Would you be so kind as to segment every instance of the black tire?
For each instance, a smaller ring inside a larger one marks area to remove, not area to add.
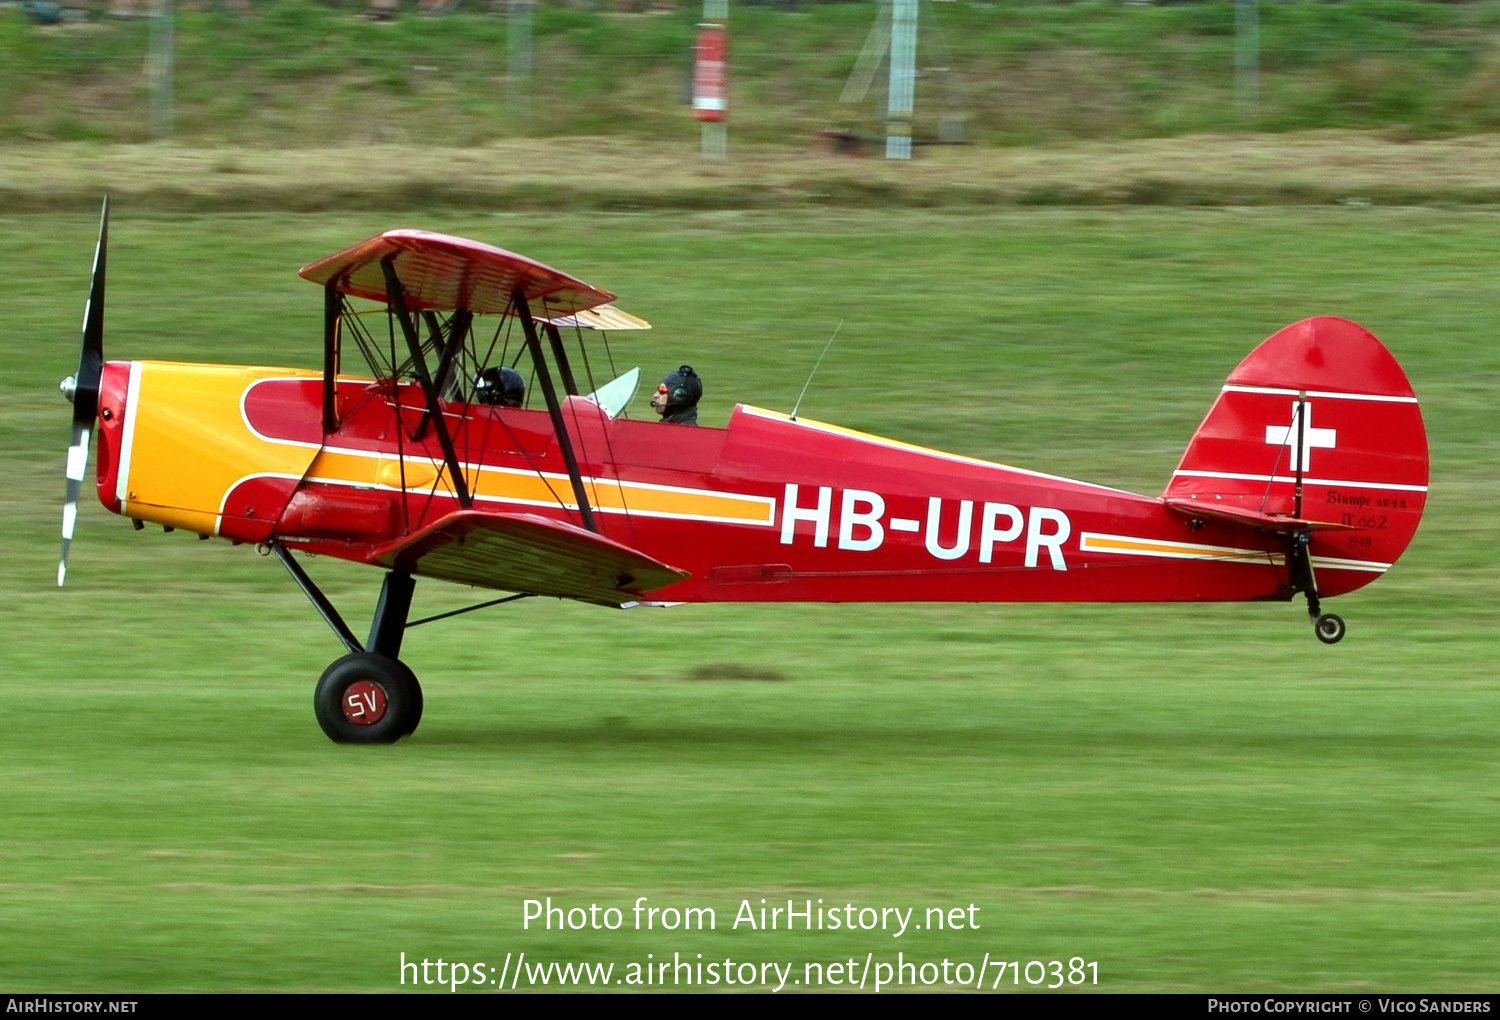
[[[420,719],[421,705],[420,689],[409,669],[398,661],[373,653],[353,653],[337,660],[326,669],[316,687],[314,699],[315,713],[320,726],[330,739],[339,743],[393,743],[409,733]]]
[[[408,721],[403,736],[413,734],[421,721],[424,705],[424,695],[420,684],[414,672],[404,662],[396,661],[406,673],[413,697]]]
[[[1346,632],[1346,625],[1342,618],[1335,614],[1321,614],[1314,623],[1315,633],[1319,641],[1326,644],[1335,644],[1342,640]]]

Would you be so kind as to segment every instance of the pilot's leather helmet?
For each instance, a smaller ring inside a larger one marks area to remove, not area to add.
[[[520,408],[524,400],[525,390],[525,381],[521,374],[513,368],[501,366],[487,368],[475,379],[475,396],[478,403]]]
[[[686,409],[695,406],[699,401],[703,393],[702,381],[692,367],[684,365],[665,376],[661,385],[665,388],[668,398],[666,406],[669,412]]]

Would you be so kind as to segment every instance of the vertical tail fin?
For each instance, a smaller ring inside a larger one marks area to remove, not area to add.
[[[1425,505],[1428,482],[1428,448],[1418,402],[1401,367],[1380,341],[1356,323],[1336,317],[1314,317],[1285,327],[1258,346],[1234,370],[1189,445],[1166,490],[1164,498],[1342,525],[1314,537],[1314,564],[1373,574],[1393,564],[1413,537]]]

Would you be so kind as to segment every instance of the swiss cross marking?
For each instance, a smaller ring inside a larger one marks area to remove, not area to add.
[[[1266,426],[1265,442],[1271,445],[1291,447],[1292,460],[1296,462],[1300,458],[1300,471],[1305,472],[1310,470],[1311,451],[1315,448],[1333,449],[1336,445],[1336,429],[1312,428],[1312,405],[1310,401],[1293,401],[1291,413],[1291,424],[1287,426]],[[1306,447],[1299,449],[1302,430],[1298,418],[1299,407],[1306,407]]]

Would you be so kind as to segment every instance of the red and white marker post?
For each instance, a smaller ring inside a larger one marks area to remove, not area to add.
[[[727,132],[729,41],[727,29],[728,0],[705,0],[703,22],[696,40],[692,99],[693,117],[703,123],[702,154],[707,159],[725,159],[727,154]]]

